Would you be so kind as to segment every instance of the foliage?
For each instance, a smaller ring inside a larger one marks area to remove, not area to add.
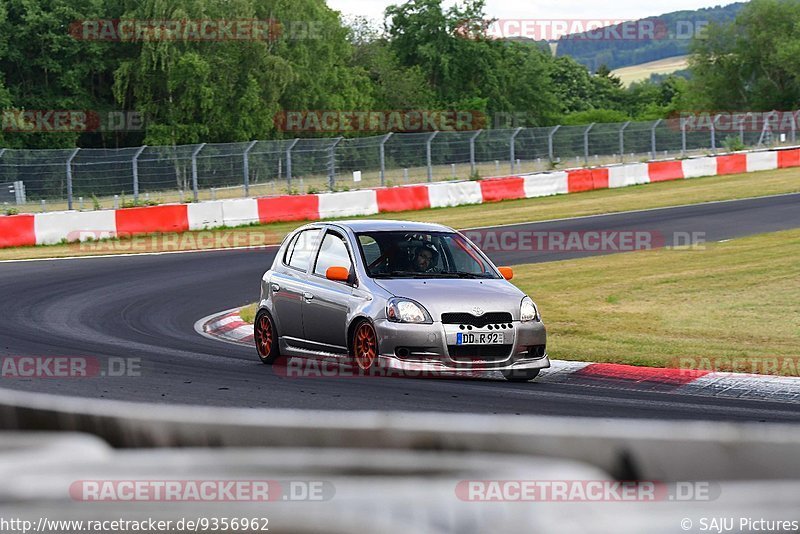
[[[712,25],[709,29],[707,39],[697,41],[693,44],[690,65],[693,75],[688,94],[690,104],[698,109],[730,111],[750,110],[757,111],[796,109],[800,101],[800,2],[793,0],[753,0],[744,7],[733,23],[725,25]]]
[[[746,149],[745,145],[738,135],[731,135],[726,137],[723,141],[723,146],[727,152],[732,152],[741,151]]]
[[[603,64],[612,69],[644,63],[672,57],[686,55],[689,51],[692,36],[702,37],[707,22],[721,24],[729,23],[746,4],[740,2],[727,5],[688,11],[673,12],[642,20],[627,28],[642,31],[634,38],[615,38],[615,33],[606,32],[608,37],[601,33],[567,35],[558,40],[557,50],[558,56],[570,56],[593,72],[597,71]],[[604,38],[592,38],[594,34]],[[648,28],[653,28],[649,33]]]
[[[650,59],[642,50],[662,50],[663,43],[615,40],[559,42],[559,57],[553,57],[546,43],[519,39],[494,39],[489,36],[484,0],[463,0],[455,5],[444,0],[411,0],[388,7],[383,28],[359,16],[345,21],[321,0],[19,0],[7,0],[0,5],[0,110],[137,110],[145,119],[143,132],[65,133],[18,133],[0,128],[0,146],[14,148],[102,147],[227,142],[294,137],[297,133],[280,131],[274,118],[282,111],[457,110],[485,113],[491,120],[481,127],[490,128],[658,119],[686,109],[794,109],[800,102],[800,4],[795,0],[755,0],[743,8],[741,4],[662,16],[670,28],[680,20],[719,20],[692,46],[691,81],[673,74],[624,87],[611,72],[626,54],[638,62]],[[284,31],[270,39],[204,42],[179,40],[99,41],[75,39],[68,30],[74,21],[95,19],[192,20],[196,19],[309,21],[308,33],[298,35],[285,23]],[[594,50],[589,70],[584,52],[584,44]]]

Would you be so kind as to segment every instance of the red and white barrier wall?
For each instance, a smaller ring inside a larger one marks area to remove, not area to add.
[[[240,199],[86,212],[69,211],[30,215],[0,216],[0,248],[83,240],[92,238],[164,232],[175,232],[285,221],[317,220],[483,203],[512,199],[529,198],[708,176],[736,174],[800,166],[800,147],[685,159],[548,172],[473,181],[441,182],[428,184],[311,195],[298,195],[251,199]]]

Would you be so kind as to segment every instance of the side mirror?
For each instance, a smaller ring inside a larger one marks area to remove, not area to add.
[[[349,270],[347,268],[339,266],[331,266],[326,271],[326,279],[339,282],[348,282],[350,278]]]
[[[513,269],[510,267],[499,267],[498,269],[501,274],[504,278],[504,279],[509,280],[513,279],[514,273],[513,274]]]

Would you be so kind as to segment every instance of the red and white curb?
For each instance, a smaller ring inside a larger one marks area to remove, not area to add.
[[[200,334],[211,339],[255,347],[254,342],[254,329],[253,325],[242,320],[239,314],[239,307],[222,312],[213,314],[203,318],[195,323],[195,330]]]
[[[359,216],[530,198],[709,176],[720,176],[800,166],[800,148],[791,148],[746,152],[675,160],[635,163],[498,177],[475,181],[453,181],[342,192],[226,200],[86,212],[72,211],[6,216],[0,216],[0,247],[43,245],[164,232],[181,232],[287,221],[300,221]]]
[[[644,391],[666,392],[710,397],[751,399],[784,402],[800,402],[800,378],[702,370],[692,370],[672,368],[656,368],[607,363],[552,360],[550,369],[543,369],[536,382],[580,384],[591,387],[606,387]],[[205,317],[196,323],[195,331],[208,338],[254,348],[253,325],[242,320],[237,308]],[[477,373],[484,378],[500,378],[499,372]]]

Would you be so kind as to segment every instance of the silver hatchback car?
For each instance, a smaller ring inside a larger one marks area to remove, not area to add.
[[[254,336],[258,353],[263,363],[272,364],[280,357],[318,358],[345,363],[366,374],[383,369],[445,374],[499,371],[511,381],[528,381],[536,377],[541,369],[551,366],[546,352],[546,331],[535,303],[509,281],[513,276],[511,268],[497,268],[474,244],[457,231],[443,225],[411,222],[360,220],[347,222],[315,223],[297,229],[284,240],[271,267],[263,276]]]

